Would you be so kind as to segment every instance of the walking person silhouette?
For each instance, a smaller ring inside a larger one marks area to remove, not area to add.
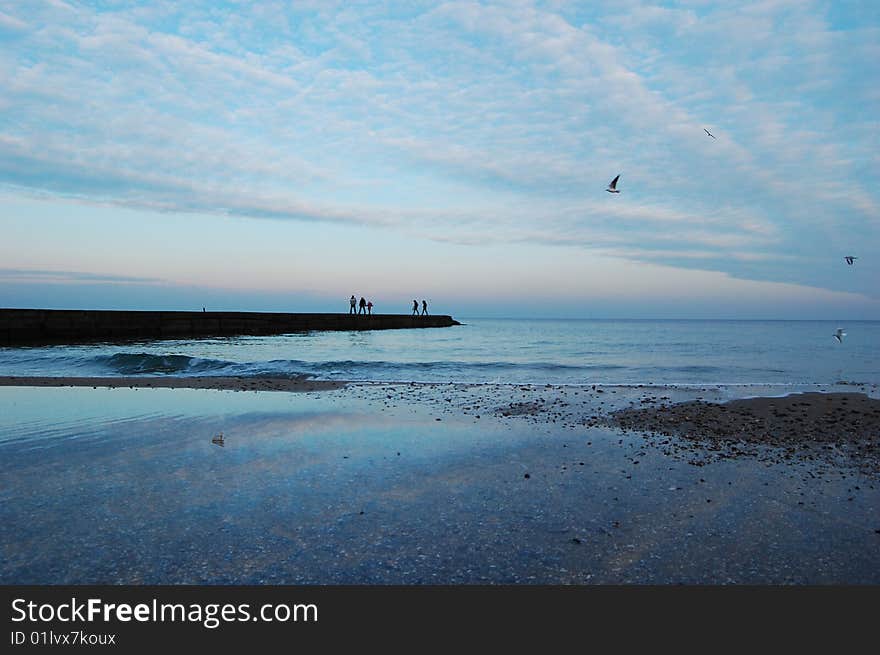
[[[359,307],[358,314],[365,314],[366,312],[366,302],[364,297],[361,297],[359,303]]]
[[[412,315],[414,316],[418,316],[418,302],[414,298],[413,302],[413,306]]]
[[[427,308],[427,304],[425,300],[423,300],[422,303],[422,314],[420,315],[424,316],[428,315]]]
[[[350,299],[350,314],[355,314],[356,312],[355,307],[356,309],[356,299],[354,295],[352,295]]]

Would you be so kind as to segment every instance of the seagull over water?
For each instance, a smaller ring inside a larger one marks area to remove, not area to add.
[[[838,342],[842,343],[842,338],[847,335],[846,334],[842,328],[837,328],[836,332],[832,335],[838,340]]]
[[[845,259],[848,265],[853,265],[855,259],[859,258],[858,257],[850,256],[846,256]]]
[[[606,190],[607,191],[611,193],[618,193],[620,192],[616,187],[620,175],[618,174],[611,182]]]
[[[714,139],[716,139],[716,137],[712,134],[705,128],[704,129],[704,130],[708,136],[709,136]]]

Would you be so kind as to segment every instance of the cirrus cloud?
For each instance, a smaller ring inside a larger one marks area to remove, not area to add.
[[[560,244],[631,260],[718,271],[741,278],[813,285],[876,296],[880,267],[869,256],[860,260],[862,276],[815,266],[824,258],[877,249],[880,239],[878,79],[880,16],[871,6],[858,11],[818,2],[749,2],[679,6],[651,3],[458,2],[409,4],[337,4],[121,2],[99,9],[88,3],[24,2],[0,12],[0,84],[0,184],[17,193],[40,193],[146,209],[364,225],[464,246],[491,243]],[[603,197],[608,179],[622,172],[620,197]]]

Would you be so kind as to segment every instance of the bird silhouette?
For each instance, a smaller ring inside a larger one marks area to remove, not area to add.
[[[846,256],[845,259],[848,265],[853,265],[855,259],[859,258],[858,257],[850,256]]]
[[[606,190],[607,191],[611,193],[618,193],[620,192],[616,187],[620,175],[618,174],[611,182]]]
[[[707,135],[714,139],[716,139],[716,137],[712,134],[705,128],[703,128]]]

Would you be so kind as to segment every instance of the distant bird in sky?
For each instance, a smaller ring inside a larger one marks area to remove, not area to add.
[[[850,256],[846,256],[845,259],[848,265],[853,265],[855,259],[859,258],[858,257]]]
[[[704,130],[708,136],[709,136],[714,139],[716,139],[716,137],[712,134],[705,128],[704,129]]]
[[[837,328],[836,332],[833,335],[838,341],[842,343],[842,338],[847,335],[846,334],[842,328]]]
[[[611,182],[606,190],[607,191],[611,193],[618,193],[620,192],[616,187],[620,175],[618,174]]]

